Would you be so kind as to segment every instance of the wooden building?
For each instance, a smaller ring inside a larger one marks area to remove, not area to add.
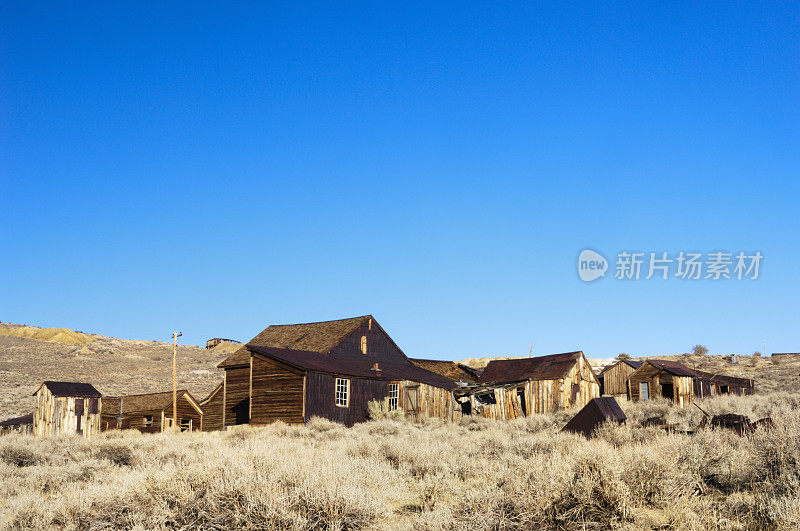
[[[605,368],[602,373],[598,378],[601,379],[601,394],[617,397],[625,396],[630,399],[628,391],[627,379],[634,371],[641,367],[643,362],[630,359],[623,359]]]
[[[600,396],[599,384],[590,365],[582,352],[574,352],[529,358],[490,361],[478,379],[478,386],[470,391],[469,402],[462,398],[462,411],[466,414],[477,414],[485,417],[506,420],[541,413],[550,413],[561,410],[584,406],[592,399]]]
[[[0,422],[0,435],[4,435],[12,433],[29,434],[33,434],[33,413],[32,413],[19,417],[11,418],[4,421]]]
[[[85,383],[45,381],[35,392],[35,409],[33,415],[33,433],[37,436],[45,436],[63,434],[78,434],[88,438],[101,431],[101,421],[102,395],[91,384]]]
[[[403,410],[408,417],[427,416],[451,419],[454,411],[453,390],[457,385],[453,380],[414,365],[371,315],[346,319],[293,325],[271,325],[218,365],[226,371],[222,389],[222,427],[240,424],[259,425],[279,420],[292,423],[304,423],[315,415],[349,425],[368,419],[367,405],[369,401],[388,399],[391,407]]]
[[[240,344],[240,341],[224,338],[214,338],[207,340],[205,349],[212,349],[222,343]]]
[[[165,431],[172,426],[173,416],[173,394],[171,390],[166,392],[109,397],[103,398],[102,423],[102,429],[137,429],[143,433],[157,433]],[[177,394],[178,406],[178,424],[181,431],[198,431],[202,430],[203,412],[200,406],[191,394],[186,390],[179,390]]]
[[[642,366],[631,374],[628,379],[628,386],[631,399],[635,401],[656,398],[667,398],[682,408],[697,398],[713,397],[719,394],[752,394],[754,390],[754,384],[753,380],[722,375],[691,369],[678,362],[665,360],[646,360]]]
[[[200,408],[204,411],[203,416],[202,431],[215,431],[223,429],[223,414],[224,384],[222,381],[205,399],[200,402]]]

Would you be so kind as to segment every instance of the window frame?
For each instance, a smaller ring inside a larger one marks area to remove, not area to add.
[[[366,335],[362,335],[360,341],[360,348],[363,355],[367,355],[368,353],[368,342],[367,337]]]
[[[643,382],[639,382],[639,386],[640,400],[650,400],[651,396],[650,389],[650,384],[649,382],[641,381]],[[646,388],[646,397],[642,396],[645,394],[641,391]]]
[[[400,397],[400,382],[390,382],[388,388],[388,406],[390,411],[398,410],[400,403],[399,399]]]
[[[349,408],[350,384],[350,378],[344,378],[336,377],[334,384],[334,403],[336,407]],[[343,383],[343,387],[339,386]],[[343,400],[339,400],[342,398],[343,396]]]

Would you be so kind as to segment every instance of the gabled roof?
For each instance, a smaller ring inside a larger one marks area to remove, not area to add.
[[[408,361],[379,361],[379,371],[373,370],[375,360],[368,357],[360,357],[337,354],[322,356],[317,352],[257,346],[249,344],[245,347],[254,353],[274,359],[301,370],[355,377],[395,381],[400,380],[408,380],[446,389],[453,389],[458,387],[453,380],[421,368]]]
[[[203,404],[204,404],[211,400],[217,394],[223,389],[224,385],[224,381],[223,381],[216,387],[211,391],[207,397],[200,402],[201,408]]]
[[[33,413],[28,414],[20,417],[11,418],[4,421],[0,422],[0,427],[5,427],[26,424],[33,424]]]
[[[280,325],[272,325],[268,327],[247,343],[256,346],[306,351],[320,353],[328,353],[337,346],[350,334],[370,319],[374,318],[370,315],[329,321],[298,324]],[[243,346],[217,366],[221,368],[249,364],[249,353]]]
[[[528,358],[504,360],[494,360],[489,362],[478,380],[479,383],[502,382],[507,382],[527,380],[545,380],[558,379],[566,376],[583,354],[581,351]]]
[[[615,367],[621,363],[623,363],[629,366],[635,370],[641,367],[644,362],[642,361],[638,361],[630,359],[624,359],[616,362],[606,367],[602,371],[603,374],[612,368]]]
[[[468,366],[451,361],[419,359],[410,359],[411,362],[418,367],[446,377],[457,382],[475,383],[478,379],[479,375],[478,371]]]
[[[577,433],[582,434],[587,437],[591,437],[595,429],[601,425],[604,421],[613,421],[619,423],[625,422],[627,418],[617,402],[613,397],[601,397],[590,400],[562,429],[562,431]]]
[[[719,374],[714,374],[703,371],[697,370],[695,372],[699,377],[707,379],[715,383],[723,385],[729,385],[747,388],[749,387],[753,387],[753,380],[749,379],[730,376]]]
[[[118,397],[105,397],[103,400],[103,414],[117,415],[138,412],[168,410],[172,405],[172,401],[173,395],[172,391],[155,393],[130,395]],[[179,399],[185,395],[189,401],[196,409],[200,410],[196,401],[187,390],[178,390],[177,393]],[[120,404],[122,404],[122,412],[120,412]]]
[[[101,393],[95,389],[92,385],[87,383],[71,382],[44,381],[34,393],[34,396],[44,385],[54,396],[61,397],[96,398],[102,397]]]
[[[701,376],[693,370],[678,362],[665,360],[646,360],[646,363],[650,364],[655,367],[677,376]]]

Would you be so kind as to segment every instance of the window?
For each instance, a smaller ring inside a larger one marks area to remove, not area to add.
[[[389,409],[394,410],[398,409],[399,403],[399,393],[400,383],[389,383]]]
[[[647,382],[640,382],[640,400],[647,400],[650,398],[649,393],[649,383]]]
[[[349,390],[350,380],[342,378],[336,378],[335,383],[335,405],[341,407],[349,407]]]
[[[143,424],[142,422],[143,427],[151,427],[153,424],[153,415],[143,416]]]
[[[97,414],[98,412],[98,399],[96,398],[90,398],[88,401],[88,414]]]
[[[190,418],[180,418],[180,430],[183,431],[191,431],[192,427],[192,419]]]
[[[82,398],[76,398],[75,401],[75,414],[79,417],[83,415],[84,411],[84,399]]]
[[[367,339],[366,335],[362,335],[361,340],[361,350],[362,354],[367,354]]]
[[[491,392],[475,396],[475,400],[478,405],[491,405],[497,403],[496,398],[493,391]]]

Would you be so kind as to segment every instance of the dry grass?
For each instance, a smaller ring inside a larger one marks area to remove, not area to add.
[[[318,418],[299,428],[278,424],[255,430],[246,427],[226,433],[141,436],[134,432],[110,432],[90,441],[74,438],[35,439],[25,436],[0,437],[0,528],[107,528],[306,529],[791,529],[800,521],[800,415],[797,410],[800,396],[774,395],[704,400],[704,409],[773,416],[777,427],[742,438],[728,431],[709,430],[694,436],[677,435],[638,426],[637,421],[662,411],[677,422],[693,423],[696,408],[680,411],[663,403],[623,404],[632,420],[627,426],[604,426],[595,440],[558,432],[570,414],[533,417],[505,423],[470,417],[458,423],[427,421],[414,424],[385,418],[347,428]]]

